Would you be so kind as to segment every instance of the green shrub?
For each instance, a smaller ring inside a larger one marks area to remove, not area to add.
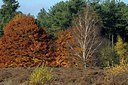
[[[119,64],[119,58],[115,51],[114,46],[113,44],[112,46],[112,42],[106,39],[104,39],[102,45],[101,46],[97,51],[98,61],[98,65],[102,67],[107,67],[112,66],[116,64]]]
[[[52,78],[51,69],[50,71],[47,67],[43,66],[40,66],[42,67],[38,67],[35,69],[34,70],[30,76],[29,85],[43,85],[52,79]]]
[[[108,67],[113,65],[114,64],[118,63],[118,58],[115,53],[114,49],[112,49],[112,47],[108,45],[108,46],[103,47],[100,51],[100,60],[103,67]]]

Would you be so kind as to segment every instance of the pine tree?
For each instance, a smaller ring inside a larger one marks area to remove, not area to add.
[[[86,5],[85,0],[71,0],[67,1],[64,1],[66,2],[62,1],[60,2],[51,7],[47,13],[43,8],[39,13],[37,18],[38,20],[40,25],[44,27],[49,28],[49,30],[48,28],[49,33],[53,34],[57,34],[55,33],[62,30],[64,30],[71,27],[72,25],[73,18],[77,16],[76,15],[84,9],[85,5]]]
[[[3,4],[4,3],[1,7],[0,12],[0,22],[1,20],[0,27],[0,36],[4,35],[3,34],[3,29],[4,25],[10,21],[16,14],[17,12],[15,11],[19,8],[19,4],[17,0],[3,0]]]
[[[44,8],[39,11],[41,12],[39,12],[37,17],[38,23],[41,27],[49,27],[48,24],[49,26],[48,21],[49,21],[48,18],[48,14]]]
[[[125,3],[120,1],[121,0],[104,0],[103,2],[101,1],[98,2],[99,1],[97,0],[97,2],[95,2],[90,3],[93,8],[97,13],[100,17],[102,21],[102,35],[111,40],[115,42],[116,40],[116,38],[118,34],[126,41],[128,40],[127,35],[128,37],[127,29],[128,31],[127,27],[128,19],[128,7]]]
[[[73,18],[75,16],[80,12],[82,12],[86,5],[86,0],[69,0],[69,10]]]

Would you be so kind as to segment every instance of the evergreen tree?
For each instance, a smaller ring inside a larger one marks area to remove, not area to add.
[[[0,36],[4,35],[3,34],[3,29],[4,25],[10,21],[16,14],[17,12],[15,11],[19,8],[19,4],[17,0],[3,0],[3,4],[4,3],[1,7],[0,12]]]
[[[39,11],[41,12],[39,12],[37,17],[38,23],[41,27],[49,27],[49,23],[48,25],[49,21],[48,23],[49,19],[48,21],[49,17],[47,16],[49,16],[45,9],[44,8]]]
[[[80,11],[81,13],[86,5],[87,1],[85,0],[69,0],[69,10],[72,16],[72,17],[76,16]]]
[[[65,2],[63,1],[62,1],[56,4],[52,7],[50,8],[48,14],[43,8],[39,13],[37,19],[41,26],[49,28],[49,29],[48,31],[53,34],[54,34],[59,31],[62,30],[64,30],[72,26],[72,21],[75,16],[76,18],[77,13],[82,11],[85,6],[85,0],[70,0]]]
[[[116,38],[118,34],[126,40],[128,39],[127,37],[128,35],[127,31],[128,29],[127,30],[128,25],[127,27],[128,19],[128,6],[123,2],[118,1],[114,0],[106,0],[103,2],[102,2],[98,0],[100,2],[95,2],[91,3],[91,5],[101,18],[102,20],[103,25],[102,27],[102,31],[101,33],[106,37],[111,40],[117,41],[116,40]]]
[[[63,2],[63,1],[58,3],[50,9],[50,16],[52,25],[51,28],[54,29],[63,29],[68,28],[71,24],[71,17],[68,7],[69,3],[67,2]]]

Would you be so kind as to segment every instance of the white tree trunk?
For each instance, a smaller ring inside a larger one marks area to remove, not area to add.
[[[69,44],[70,50],[72,50],[72,54],[80,58],[81,58],[82,61],[85,68],[87,67],[87,62],[89,58],[89,56],[92,56],[97,48],[101,43],[98,34],[99,36],[99,28],[98,28],[99,26],[97,24],[99,20],[98,21],[98,17],[97,17],[95,12],[91,10],[91,9],[88,5],[85,9],[85,11],[81,14],[79,14],[77,19],[75,20],[74,21],[75,27],[73,28],[72,35],[74,38],[75,46],[71,44]],[[75,51],[75,47],[79,47],[80,50],[81,48],[81,52]]]

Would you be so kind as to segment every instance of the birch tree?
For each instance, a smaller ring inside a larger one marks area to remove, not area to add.
[[[74,44],[68,43],[70,48],[70,51],[72,51],[72,54],[75,56],[81,58],[79,59],[83,62],[85,69],[87,66],[87,62],[89,61],[90,57],[93,57],[93,55],[97,49],[101,44],[101,41],[99,37],[99,20],[95,12],[88,6],[87,6],[84,11],[83,13],[79,14],[77,18],[76,19],[75,18],[73,22],[75,27],[73,27],[72,35],[74,39],[74,42],[71,42],[76,44]]]

